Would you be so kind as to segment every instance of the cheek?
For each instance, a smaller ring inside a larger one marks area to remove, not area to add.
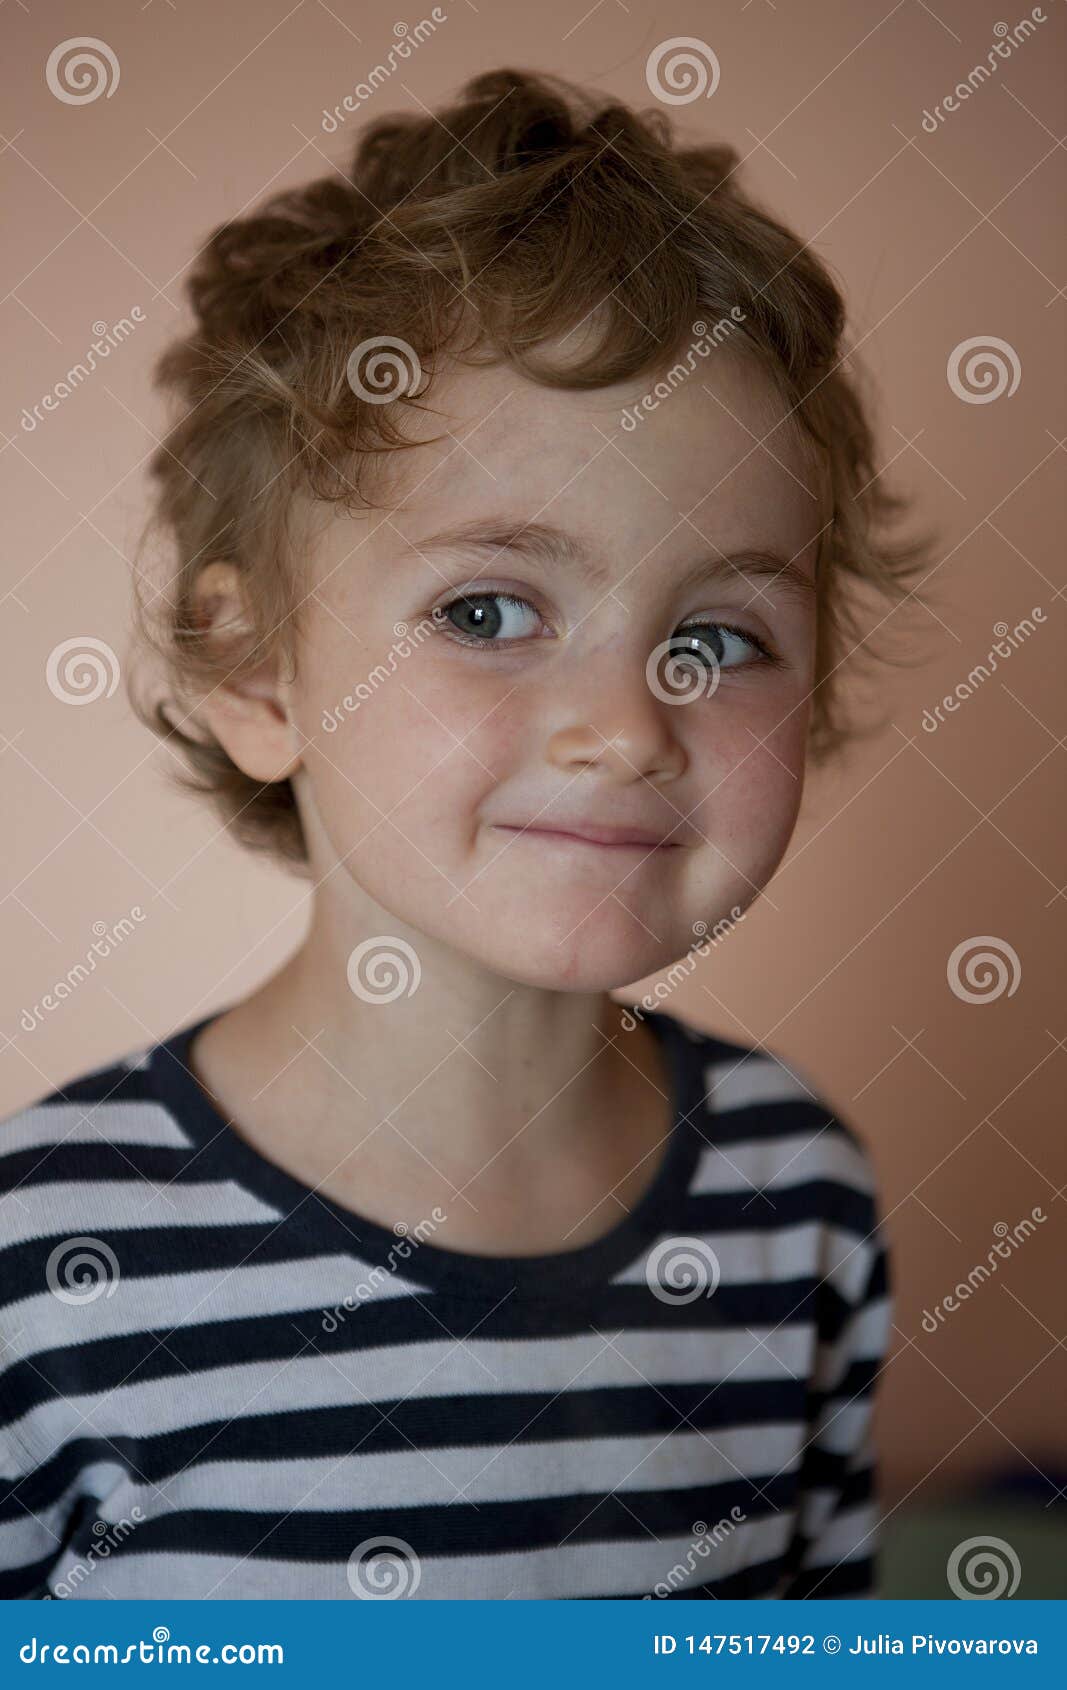
[[[428,653],[416,652],[386,673],[383,666],[376,679],[348,683],[347,695],[330,694],[328,683],[305,693],[299,723],[314,741],[304,752],[320,813],[335,843],[351,850],[354,840],[379,823],[375,840],[391,851],[416,855],[415,845],[442,864],[471,835],[477,803],[507,773],[520,739],[513,700],[508,699],[509,688],[502,681],[471,680],[444,671]],[[380,819],[391,815],[393,827]]]
[[[761,723],[752,712],[739,710],[721,714],[697,741],[689,741],[690,765],[700,797],[691,819],[705,838],[759,886],[770,877],[784,853],[796,823],[803,791],[809,707],[804,706],[782,721],[788,705],[781,710],[767,711],[767,719]]]

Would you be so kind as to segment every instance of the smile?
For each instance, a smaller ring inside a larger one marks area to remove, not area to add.
[[[517,836],[524,836],[551,843],[582,846],[618,851],[647,853],[683,848],[676,842],[634,829],[577,825],[568,829],[502,824],[495,824],[497,830]]]

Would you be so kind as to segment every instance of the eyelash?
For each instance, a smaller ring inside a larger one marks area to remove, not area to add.
[[[449,610],[457,604],[475,602],[482,600],[495,600],[536,610],[530,601],[510,592],[489,589],[477,592],[461,593],[438,608],[432,613],[441,631],[454,642],[467,647],[483,648],[490,647],[506,650],[533,642],[529,640],[489,640],[466,637],[451,623],[445,629]],[[742,627],[716,619],[703,622],[684,624],[672,634],[671,639],[682,637],[687,627],[712,627],[742,639],[758,651],[759,657],[753,661],[777,668],[784,667],[784,660],[757,635]]]

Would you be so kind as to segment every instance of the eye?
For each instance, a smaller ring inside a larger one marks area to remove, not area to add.
[[[757,636],[739,628],[713,621],[704,621],[685,625],[670,638],[671,656],[686,656],[711,668],[717,663],[720,669],[737,668],[751,662],[777,664],[781,661]],[[755,658],[746,655],[746,649],[757,654]]]
[[[510,594],[499,592],[485,592],[461,597],[442,607],[439,615],[461,635],[466,643],[489,643],[528,639],[536,635],[541,624],[541,617],[529,602]]]

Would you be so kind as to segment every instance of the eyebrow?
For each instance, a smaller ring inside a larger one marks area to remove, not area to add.
[[[611,572],[596,560],[590,549],[577,536],[552,524],[531,521],[524,523],[508,517],[490,516],[449,527],[418,540],[403,539],[406,546],[417,552],[444,549],[490,552],[493,556],[510,550],[546,565],[562,563],[578,572],[595,586],[610,588]],[[686,573],[682,585],[708,580],[727,580],[736,575],[775,582],[787,596],[806,606],[814,602],[818,592],[816,581],[797,564],[771,550],[758,547],[702,556]]]

